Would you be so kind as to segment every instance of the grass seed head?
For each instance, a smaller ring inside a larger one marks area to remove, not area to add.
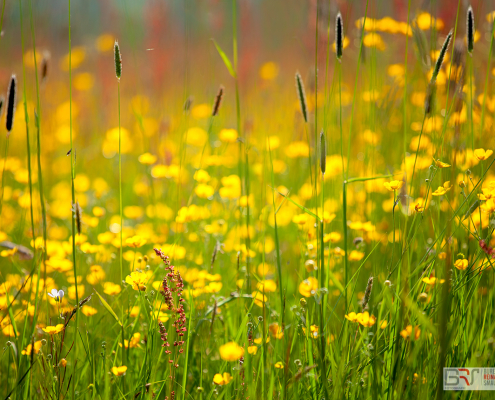
[[[216,97],[215,100],[212,113],[212,116],[214,116],[218,115],[219,108],[221,103],[224,91],[224,87],[221,85],[218,92]]]
[[[115,41],[114,48],[114,56],[115,66],[116,76],[119,81],[120,81],[122,69],[122,59],[119,45],[117,41]]]
[[[373,277],[371,276],[368,281],[363,299],[362,306],[363,310],[365,309],[368,303],[369,302],[373,284]]]
[[[17,82],[15,73],[11,78],[8,90],[7,100],[6,121],[7,136],[9,136],[13,126],[14,116],[15,112],[16,98]]]
[[[326,140],[325,135],[323,129],[320,134],[320,166],[322,174],[324,175],[326,171]]]
[[[45,51],[43,54],[43,56],[41,66],[41,81],[44,82],[47,77],[48,73],[48,62],[50,57],[49,53]]]
[[[304,119],[306,123],[308,122],[307,113],[307,105],[304,87],[301,76],[297,71],[295,76],[296,80],[296,87],[299,100],[302,114]]]
[[[338,60],[340,61],[342,57],[343,53],[343,52],[344,30],[342,17],[340,12],[339,12],[336,17],[336,28],[335,26],[336,32],[335,36],[336,48],[336,55]]]
[[[435,83],[440,70],[444,61],[446,52],[447,52],[453,34],[452,29],[447,36],[444,42],[440,51],[440,53],[437,60],[436,61],[435,66],[432,77],[430,83]]]
[[[471,56],[473,54],[472,53],[474,49],[474,36],[475,32],[474,17],[473,10],[471,6],[469,6],[467,13],[467,37],[468,51]]]

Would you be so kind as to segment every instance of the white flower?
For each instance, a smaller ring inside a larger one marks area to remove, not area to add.
[[[56,289],[52,289],[52,291],[48,293],[49,296],[53,298],[58,302],[61,302],[63,297],[64,297],[64,292],[63,290],[59,290],[57,291]]]

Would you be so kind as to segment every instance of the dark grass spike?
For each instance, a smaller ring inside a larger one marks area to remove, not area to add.
[[[324,131],[322,130],[320,134],[320,166],[322,174],[324,175],[326,171],[326,140]]]
[[[117,41],[115,41],[114,48],[114,54],[115,70],[117,79],[120,80],[122,71],[122,59],[119,45]]]
[[[219,107],[220,107],[224,91],[224,87],[221,85],[218,92],[216,97],[215,100],[212,113],[212,116],[217,116],[219,111]]]
[[[16,101],[16,97],[17,83],[16,76],[17,75],[13,74],[10,81],[7,98],[6,121],[6,128],[8,133],[7,136],[9,136],[12,130],[15,111]]]
[[[447,52],[451,39],[452,39],[453,31],[451,30],[448,34],[444,42],[440,51],[440,53],[437,60],[436,61],[435,66],[432,77],[430,83],[435,83],[440,70],[444,61],[446,52]]]
[[[340,61],[342,57],[343,53],[344,30],[343,24],[343,20],[340,12],[339,12],[336,17],[336,25],[335,29],[336,29],[335,39],[336,45],[336,51],[337,59]]]
[[[193,96],[189,96],[184,103],[183,109],[185,113],[189,112],[189,111],[194,100],[194,98]]]
[[[306,123],[308,122],[307,113],[307,105],[304,87],[301,76],[297,71],[295,76],[296,80],[296,87],[299,100],[302,114],[304,119]]]
[[[44,52],[41,65],[41,82],[43,82],[46,80],[48,73],[48,66],[49,54],[48,52]]]
[[[470,5],[467,11],[467,37],[468,51],[471,56],[473,54],[472,53],[474,49],[474,38],[475,32],[474,15],[473,10],[471,6]]]
[[[1,117],[2,113],[4,106],[3,108],[5,101],[5,100],[4,96],[0,96],[0,115]]]

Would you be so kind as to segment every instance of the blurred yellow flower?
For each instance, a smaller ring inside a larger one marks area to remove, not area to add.
[[[398,190],[399,189],[403,186],[404,182],[402,181],[396,180],[394,180],[390,182],[384,182],[383,184],[387,190],[392,191]]]
[[[229,383],[234,378],[228,373],[226,372],[222,374],[218,374],[218,373],[214,375],[213,382],[214,383],[217,385],[225,385]]]
[[[299,292],[302,296],[306,297],[310,297],[315,295],[318,288],[318,281],[315,277],[310,277],[300,283],[299,288]]]
[[[219,347],[219,350],[221,358],[225,361],[236,361],[240,359],[240,358],[244,356],[244,348],[239,346],[234,342],[229,342]]]
[[[138,157],[138,160],[141,164],[146,165],[151,165],[157,162],[157,158],[156,156],[151,154],[152,153],[144,153]]]
[[[111,372],[116,376],[120,376],[124,375],[127,370],[127,366],[123,366],[117,367],[113,366],[115,367],[112,367]]]
[[[47,326],[46,328],[42,328],[43,331],[52,335],[52,334],[56,334],[62,332],[64,329],[64,324],[58,324],[55,326]]]
[[[238,135],[237,130],[233,129],[222,129],[219,133],[219,138],[222,142],[227,143],[234,143],[237,141]]]
[[[400,332],[400,335],[405,339],[409,339],[412,333],[413,329],[412,325],[408,325],[405,329]],[[418,340],[420,336],[421,332],[417,325],[414,329],[414,336],[415,340]]]

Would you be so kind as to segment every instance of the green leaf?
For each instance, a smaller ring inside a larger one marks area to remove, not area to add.
[[[222,59],[230,74],[233,78],[236,78],[236,73],[233,68],[232,64],[228,57],[225,53],[216,42],[214,39],[213,42],[218,52]]]
[[[111,307],[101,295],[96,291],[94,292],[97,294],[101,301],[104,306],[119,324],[121,326],[123,326],[122,322],[121,322],[116,314]]]

